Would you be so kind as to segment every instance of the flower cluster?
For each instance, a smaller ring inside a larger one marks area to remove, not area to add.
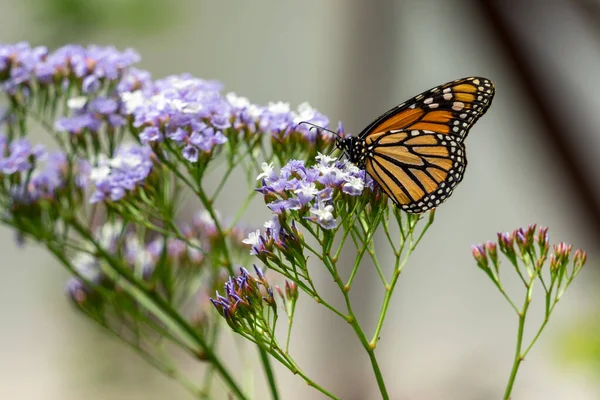
[[[365,188],[372,190],[374,186],[374,182],[365,172],[351,163],[339,161],[331,157],[319,154],[315,165],[308,169],[301,160],[292,160],[276,174],[272,164],[262,163],[263,172],[256,178],[263,181],[261,187],[256,190],[263,194],[267,206],[276,214],[282,214],[288,211],[297,211],[300,217],[308,219],[318,224],[325,229],[334,229],[337,225],[333,200],[341,196],[360,196]]]
[[[132,271],[136,271],[144,280],[151,280],[160,263],[167,263],[170,271],[183,270],[191,272],[197,271],[204,267],[209,260],[207,257],[218,235],[214,221],[204,209],[196,213],[192,219],[191,223],[182,223],[178,229],[183,236],[166,238],[162,235],[145,233],[134,225],[125,226],[120,220],[110,223],[106,223],[96,230],[94,236],[99,246],[112,255],[116,256]],[[71,263],[78,276],[71,279],[79,280],[81,286],[87,282],[93,284],[101,284],[105,278],[101,270],[101,259],[91,254],[96,253],[91,246],[88,251],[81,251],[72,255]],[[227,232],[232,249],[238,249],[240,254],[245,248],[240,239],[247,234],[247,229],[241,226],[234,226]]]
[[[117,99],[106,96],[99,96],[93,99],[82,96],[69,99],[67,103],[68,108],[72,111],[72,115],[58,118],[54,124],[54,128],[60,132],[67,132],[73,135],[80,135],[85,131],[93,133],[98,133],[104,126],[110,131],[123,126],[127,122],[120,109],[122,107]]]
[[[521,260],[526,266],[526,272],[530,277],[540,273],[545,262],[549,259],[550,263],[549,269],[552,279],[561,278],[565,275],[573,247],[563,242],[553,246],[551,253],[547,226],[537,229],[536,225],[531,225],[526,228],[520,228],[511,232],[498,233],[498,239],[497,244],[489,241],[484,244],[473,245],[472,253],[479,267],[495,279],[499,279],[498,272],[500,262],[498,256],[498,248],[518,270],[518,261]],[[573,256],[572,270],[567,278],[572,279],[584,265],[587,259],[587,252],[577,249]]]
[[[304,126],[297,127],[299,122],[306,121],[326,125],[329,120],[306,103],[302,104],[297,111],[292,111],[288,103],[274,103],[264,107],[254,105],[244,98],[231,93],[221,96],[222,85],[218,82],[199,79],[188,75],[179,75],[166,78],[146,85],[141,90],[122,92],[121,97],[126,114],[133,118],[133,126],[140,129],[140,140],[147,143],[168,140],[180,148],[182,156],[190,162],[197,162],[202,154],[210,153],[215,146],[225,143],[230,135],[235,135],[241,131],[249,133],[268,132],[275,134],[289,135],[293,132],[300,132],[308,142],[316,141],[316,134]]]
[[[66,90],[76,83],[81,93],[90,94],[95,93],[111,82],[117,82],[122,78],[128,67],[139,61],[139,55],[131,49],[121,52],[112,47],[86,46],[67,45],[50,53],[46,47],[32,47],[26,43],[19,43],[14,45],[6,45],[0,44],[0,75],[1,89],[9,94],[14,95],[18,92],[28,95],[31,88],[49,85],[54,85],[62,90]]]
[[[263,322],[265,305],[270,308],[275,312],[277,311],[275,299],[272,289],[260,268],[253,266],[258,278],[254,278],[244,267],[240,268],[240,275],[236,277],[230,277],[225,284],[225,296],[220,295],[217,291],[216,297],[210,299],[214,306],[233,328],[237,330],[243,328],[251,321],[255,321]]]
[[[62,152],[48,152],[42,145],[32,145],[26,138],[14,140],[10,143],[5,135],[0,135],[0,169],[4,188],[9,190],[7,194],[13,207],[19,207],[23,205],[31,205],[41,200],[51,201],[56,200],[58,194],[67,184],[69,168],[71,171],[75,190],[82,193],[88,183],[89,165],[85,160],[80,160],[69,167],[66,154]]]
[[[143,184],[145,180],[153,170],[152,151],[148,146],[143,146],[132,144],[120,147],[112,158],[101,155],[97,165],[92,170],[90,176],[91,182],[95,189],[91,197],[90,202],[95,203],[102,201],[117,201],[121,199],[129,192],[134,190]]]
[[[272,257],[274,249],[289,251],[295,249],[302,253],[301,240],[302,236],[296,226],[294,221],[288,226],[283,226],[281,221],[286,221],[281,216],[274,214],[271,219],[264,224],[264,234],[258,229],[249,232],[248,236],[241,242],[251,247],[250,255],[256,255],[261,259],[268,257]]]

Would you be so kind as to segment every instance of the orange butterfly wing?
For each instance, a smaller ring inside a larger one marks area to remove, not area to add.
[[[458,80],[433,88],[390,110],[378,118],[360,133],[359,137],[365,140],[368,156],[365,163],[366,170],[401,208],[408,212],[421,213],[439,205],[451,194],[454,188],[462,179],[467,162],[463,142],[474,123],[486,112],[490,105],[495,92],[493,84],[486,78],[470,77]]]

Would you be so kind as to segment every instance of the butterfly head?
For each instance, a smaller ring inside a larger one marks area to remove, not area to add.
[[[347,137],[338,137],[336,140],[336,147],[344,152],[344,153],[349,160],[363,170],[365,167],[365,163],[367,152],[365,140],[354,136],[349,136]]]

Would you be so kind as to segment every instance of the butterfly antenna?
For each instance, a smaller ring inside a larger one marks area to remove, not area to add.
[[[336,137],[341,138],[341,136],[336,132],[327,128],[322,127],[314,124],[307,121],[303,121],[297,124],[297,126],[299,126],[303,124],[309,125],[311,126],[310,130],[314,129],[318,129],[326,131],[331,133],[335,135]]]

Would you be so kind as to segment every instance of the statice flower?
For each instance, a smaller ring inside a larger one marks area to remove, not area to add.
[[[90,200],[91,204],[103,201],[117,201],[123,198],[129,192],[133,191],[137,188],[144,185],[145,180],[153,170],[152,151],[148,146],[143,146],[132,144],[121,146],[116,152],[113,158],[102,157],[98,163],[91,172],[90,176],[91,182],[95,190]]]
[[[353,164],[348,162],[339,161],[335,158],[320,153],[316,158],[317,163],[308,169],[301,160],[292,160],[280,170],[279,174],[274,173],[272,165],[263,164],[263,172],[257,177],[262,181],[262,185],[256,190],[263,194],[266,204],[275,214],[284,214],[290,210],[299,211],[299,216],[310,220],[318,224],[325,229],[332,229],[337,226],[333,200],[347,195],[354,197],[361,196],[365,188],[372,190],[374,184],[371,178]]]
[[[67,104],[72,111],[72,116],[58,118],[55,122],[54,127],[57,131],[63,131],[74,135],[78,135],[85,131],[96,133],[104,126],[111,130],[118,128],[124,125],[126,120],[121,111],[121,105],[118,98],[113,98],[106,96],[99,96],[90,100],[85,97],[70,98]]]
[[[20,43],[16,45],[6,45],[0,44],[0,78],[3,90],[12,95],[19,89],[53,84],[57,84],[62,89],[74,84],[84,93],[90,94],[98,91],[108,82],[118,82],[126,73],[128,68],[139,60],[139,55],[129,48],[122,52],[112,47],[66,45],[50,53],[45,47],[32,47],[26,43]]]
[[[22,42],[14,45],[10,44],[0,44],[0,75],[1,89],[9,94],[14,95],[19,87],[26,87],[36,68],[49,53],[46,47],[32,47],[27,43]]]
[[[258,229],[247,232],[247,237],[240,241],[250,249],[249,254],[268,264],[269,260],[279,264],[282,255],[289,259],[297,258],[302,260],[304,251],[303,244],[303,236],[299,230],[294,219],[289,224],[283,214],[273,214],[269,220],[265,222],[262,230]]]
[[[180,75],[165,78],[138,90],[122,92],[121,97],[125,113],[132,118],[134,127],[140,128],[140,138],[144,143],[161,141],[166,138],[172,141],[180,147],[183,155],[188,161],[196,162],[201,152],[210,153],[214,146],[224,144],[227,140],[222,131],[230,127],[231,109],[226,100],[220,96],[221,85],[213,81],[207,81],[187,75]]]
[[[220,295],[217,291],[215,298],[209,299],[215,307],[234,329],[246,329],[251,321],[264,321],[264,314],[266,306],[276,310],[276,305],[273,290],[269,284],[263,273],[258,267],[254,266],[257,277],[252,276],[246,268],[240,268],[240,274],[236,277],[232,277],[225,283],[224,292],[225,296]]]
[[[306,142],[314,143],[317,139],[317,132],[304,125],[297,126],[299,122],[306,121],[325,126],[329,123],[327,118],[305,103],[300,105],[298,110],[292,110],[287,103],[272,103],[264,107],[252,104],[249,100],[231,93],[224,96],[221,93],[222,86],[219,82],[202,80],[185,74],[173,76],[144,85],[138,88],[134,85],[119,85],[123,90],[130,89],[119,93],[124,107],[124,113],[132,119],[134,127],[140,128],[140,138],[144,143],[169,140],[178,146],[184,158],[193,163],[197,162],[202,155],[210,153],[214,148],[227,142],[230,135],[236,135],[240,132],[251,134],[259,131],[275,135],[280,141],[295,132]],[[327,135],[321,135],[320,139],[333,140]]]
[[[60,151],[48,152],[42,145],[33,145],[26,139],[16,139],[9,144],[6,136],[0,134],[0,169],[5,188],[8,188],[10,198],[13,208],[22,205],[31,205],[41,200],[55,201],[61,191],[65,190],[68,183],[69,168],[66,154]],[[87,181],[86,177],[88,172],[87,162],[83,160],[76,160],[71,167],[71,172],[73,180],[73,189],[81,193],[86,189]]]

